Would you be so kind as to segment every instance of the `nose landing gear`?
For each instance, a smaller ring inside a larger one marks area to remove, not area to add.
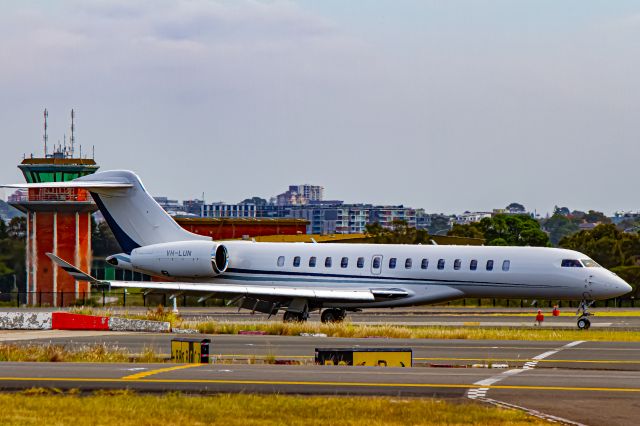
[[[580,314],[580,315],[577,321],[577,325],[579,329],[584,330],[589,329],[591,324],[588,317],[594,315],[589,312],[589,308],[595,301],[588,302],[587,300],[583,300],[580,304],[576,313],[577,315]]]

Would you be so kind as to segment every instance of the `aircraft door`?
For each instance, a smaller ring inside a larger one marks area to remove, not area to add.
[[[371,266],[371,270],[372,274],[376,275],[380,275],[381,271],[383,255],[374,255],[372,258]]]

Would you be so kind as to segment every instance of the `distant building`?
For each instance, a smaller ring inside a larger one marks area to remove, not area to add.
[[[156,202],[169,214],[173,216],[184,214],[184,209],[183,205],[176,200],[168,199],[168,197],[162,196],[153,197]]]
[[[455,219],[455,223],[463,225],[478,222],[485,218],[492,218],[492,212],[471,212],[467,211],[462,214],[456,215]]]
[[[194,199],[190,200],[184,200],[182,203],[183,211],[188,215],[198,216],[202,216],[202,210],[204,201],[199,199]]]
[[[228,204],[221,202],[206,204],[202,205],[202,217],[207,218],[256,218],[256,205],[252,203],[232,204]]]
[[[276,203],[278,206],[293,205],[305,205],[313,201],[322,201],[324,196],[324,187],[316,185],[303,184],[301,185],[290,185],[289,190],[276,196]]]

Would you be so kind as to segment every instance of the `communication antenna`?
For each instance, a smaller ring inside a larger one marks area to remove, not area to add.
[[[44,145],[44,153],[45,159],[47,156],[47,148],[48,136],[47,132],[48,124],[47,126],[48,112],[46,108],[44,110],[44,133],[43,137]]]
[[[73,108],[71,111],[71,124],[70,149],[70,156],[72,159],[74,155],[75,131],[75,125],[74,121],[75,115]]]

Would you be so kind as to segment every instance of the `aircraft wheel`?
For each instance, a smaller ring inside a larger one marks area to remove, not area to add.
[[[582,329],[587,330],[585,329],[589,329],[590,325],[591,325],[589,320],[588,319],[583,317],[578,319],[577,324],[578,328],[582,330]]]
[[[338,317],[337,312],[333,309],[326,309],[322,312],[321,317],[321,322],[324,323],[333,323],[338,321]]]
[[[321,315],[321,323],[335,323],[343,321],[346,315],[345,311],[341,309],[325,309]]]
[[[308,314],[304,313],[300,313],[288,311],[287,310],[284,314],[283,319],[284,322],[304,322],[307,320]]]

